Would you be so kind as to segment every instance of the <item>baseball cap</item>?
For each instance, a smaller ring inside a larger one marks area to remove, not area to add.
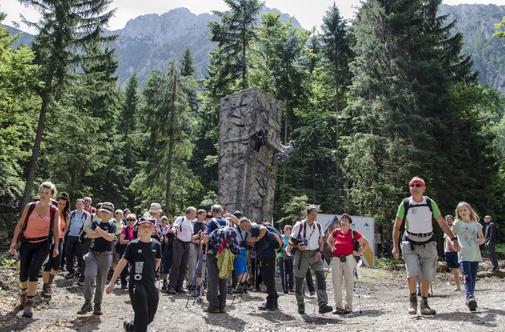
[[[314,205],[311,205],[307,207],[307,212],[308,214],[314,211],[318,211],[318,207]]]
[[[98,210],[101,211],[107,212],[113,214],[115,210],[114,205],[110,202],[103,202]]]
[[[242,212],[237,210],[238,211],[233,212],[233,215],[239,219],[243,217],[243,213]]]
[[[412,178],[409,182],[409,185],[418,184],[423,185],[421,186],[425,186],[425,182],[422,178],[415,176],[417,177]]]
[[[150,215],[145,214],[138,220],[137,224],[140,225],[144,223],[148,223],[154,226],[155,224],[155,219],[150,216]]]

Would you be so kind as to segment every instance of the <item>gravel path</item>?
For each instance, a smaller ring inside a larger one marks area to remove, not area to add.
[[[376,269],[363,269],[363,277],[358,286],[360,297],[355,294],[355,312],[344,317],[330,313],[320,316],[317,311],[317,301],[315,297],[306,296],[306,315],[299,315],[296,311],[296,302],[293,294],[281,295],[279,299],[280,312],[261,312],[256,307],[263,303],[266,293],[250,293],[242,298],[230,296],[228,300],[228,312],[224,314],[210,315],[204,313],[201,306],[190,301],[190,305],[186,308],[186,297],[161,295],[157,314],[154,322],[149,326],[149,331],[336,331],[385,331],[389,330],[428,331],[448,331],[456,329],[466,331],[505,331],[505,280],[496,277],[479,279],[477,283],[476,298],[479,305],[479,312],[471,314],[464,304],[464,296],[462,292],[455,292],[453,287],[445,281],[442,274],[438,275],[434,285],[434,295],[430,300],[430,305],[437,310],[437,315],[430,317],[408,316],[407,311],[407,291],[403,273]],[[122,321],[133,317],[128,294],[117,289],[112,295],[106,296],[102,308],[105,314],[97,318],[91,315],[81,316],[76,314],[83,302],[82,292],[81,288],[58,276],[52,302],[48,303],[41,303],[35,308],[34,319],[21,318],[20,313],[11,312],[16,300],[12,295],[15,290],[15,282],[4,286],[0,291],[0,331],[22,330],[27,331],[122,331]],[[328,285],[330,305],[334,305],[330,279],[328,273]],[[5,279],[5,273],[1,270],[0,278]]]

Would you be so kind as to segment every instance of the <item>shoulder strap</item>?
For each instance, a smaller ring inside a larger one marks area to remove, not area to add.
[[[426,203],[429,208],[431,212],[433,212],[432,201],[427,195],[426,198]]]
[[[26,217],[23,224],[22,231],[23,233],[26,230],[28,222],[29,217],[32,213],[34,210],[36,206],[36,203],[34,202],[30,203],[29,204],[29,205]]]
[[[77,210],[75,210],[71,212],[70,216],[70,220],[68,221],[70,221],[75,217],[76,211]]]
[[[403,223],[404,223],[406,219],[407,213],[410,207],[410,200],[409,198],[405,198],[403,201],[404,211]]]
[[[51,204],[50,205],[50,218],[49,235],[53,234],[52,233],[52,232],[54,225],[54,220],[56,213],[56,207]]]

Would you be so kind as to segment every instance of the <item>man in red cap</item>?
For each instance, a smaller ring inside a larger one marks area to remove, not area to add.
[[[456,238],[442,216],[436,203],[427,196],[423,195],[426,189],[425,181],[419,177],[415,177],[410,180],[409,184],[411,196],[405,199],[400,203],[395,220],[393,232],[393,256],[399,259],[399,250],[398,245],[401,225],[405,222],[405,228],[400,245],[404,261],[405,261],[410,298],[409,314],[417,315],[417,296],[416,292],[417,278],[421,278],[421,291],[422,301],[420,307],[420,311],[422,315],[433,315],[437,312],[429,307],[427,298],[430,283],[435,270],[438,256],[436,242],[434,235],[432,219],[435,219],[443,231],[448,237],[456,250],[460,249]]]

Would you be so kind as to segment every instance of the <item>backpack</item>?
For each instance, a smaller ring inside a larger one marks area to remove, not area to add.
[[[305,226],[306,220],[305,220],[301,222],[298,234],[298,236],[299,238],[302,233],[303,230],[304,234],[303,236],[305,240],[306,238],[307,240],[306,236],[306,228]],[[321,225],[315,221],[315,223],[317,226],[319,232],[319,236],[323,236]]]
[[[54,224],[54,220],[56,212],[56,207],[52,204],[50,204],[50,224],[47,238],[46,236],[34,238],[27,238],[24,236],[24,232],[25,232],[28,225],[28,221],[31,214],[32,214],[36,207],[37,203],[36,202],[32,202],[30,203],[29,204],[27,214],[22,226],[22,230],[20,233],[18,237],[18,242],[29,241],[38,241],[42,240],[49,239],[52,237],[52,233]]]
[[[81,228],[79,238],[79,242],[81,243],[85,243],[90,240],[86,237],[85,238],[86,232],[84,231],[84,227],[86,223],[87,222],[84,222]],[[91,221],[90,219],[91,225],[93,225],[94,221],[94,219],[93,221],[95,215],[92,214],[91,217]]]
[[[283,247],[283,243],[282,238],[280,233],[275,227],[271,226],[265,226],[267,229],[269,233],[273,235],[276,241],[273,243],[272,243],[274,246],[274,250],[278,250],[282,248]]]
[[[219,253],[226,248],[230,249],[233,254],[237,254],[239,251],[239,244],[237,238],[237,234],[236,230],[232,227],[228,226],[222,226],[214,230],[209,234],[209,241],[208,250],[215,254]]]

